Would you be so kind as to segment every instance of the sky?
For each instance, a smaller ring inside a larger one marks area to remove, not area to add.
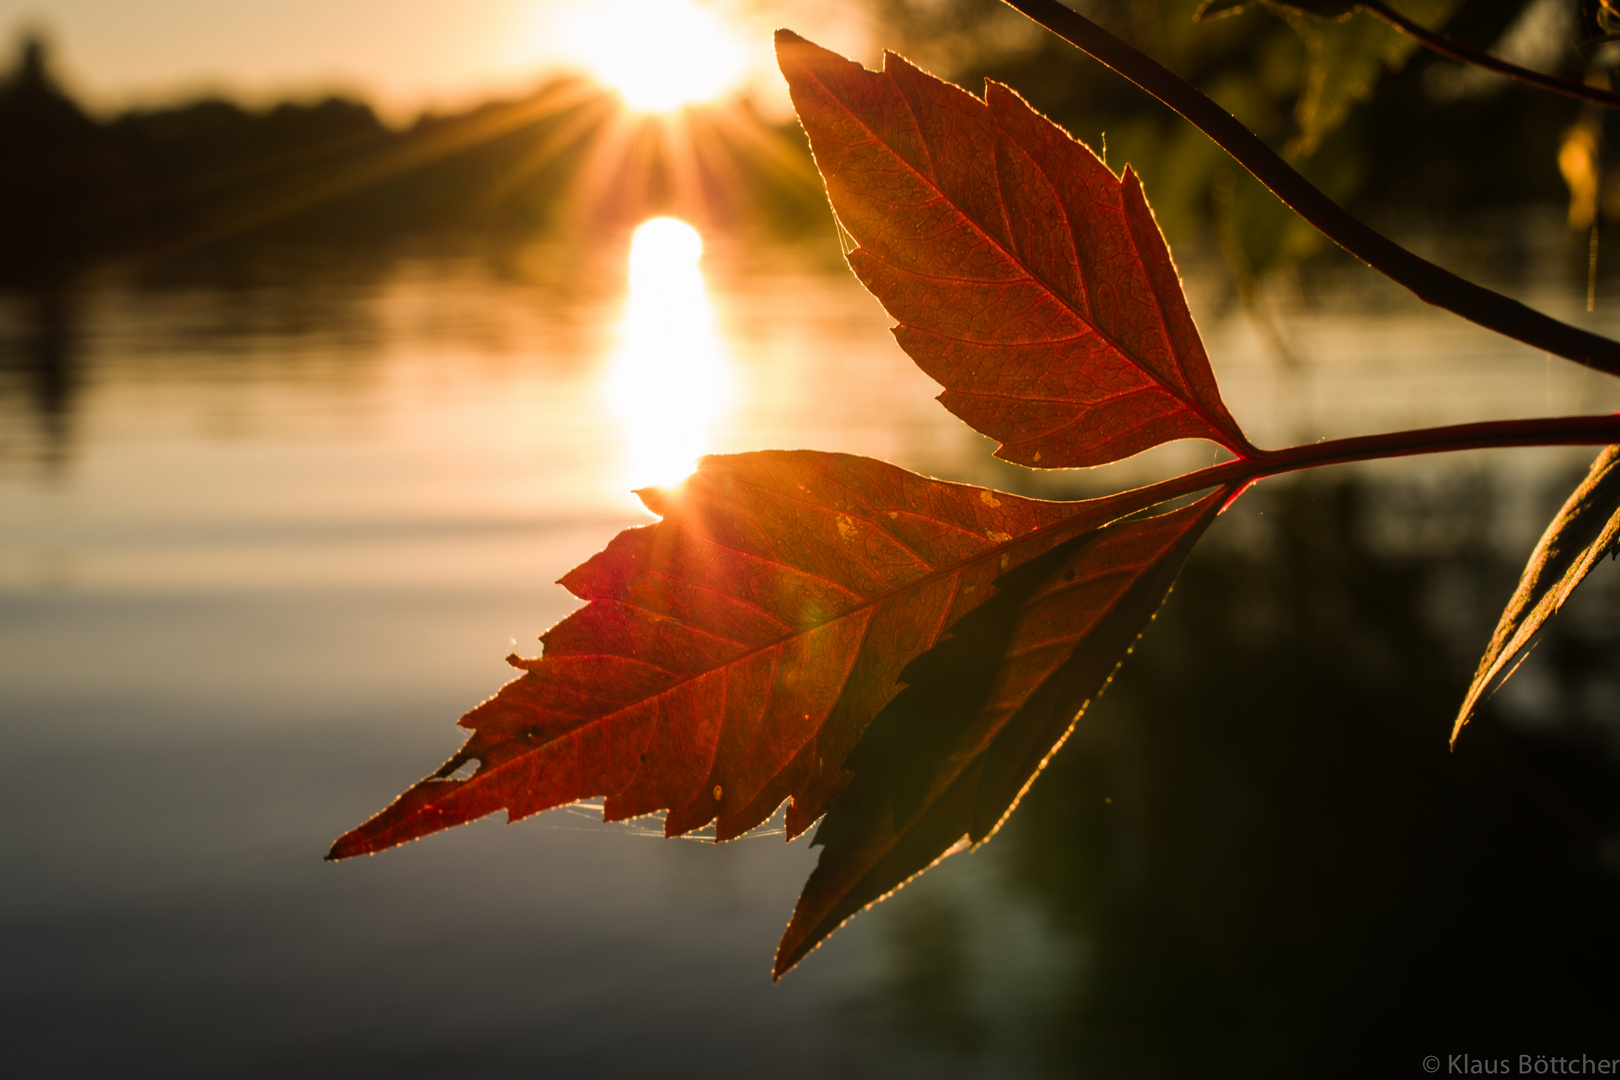
[[[94,110],[105,112],[220,93],[254,104],[340,92],[367,97],[390,119],[403,123],[426,108],[450,109],[531,87],[546,69],[558,66],[590,67],[608,54],[665,49],[670,9],[697,8],[732,41],[726,63],[740,62],[743,81],[773,110],[785,106],[785,92],[770,62],[770,30],[786,24],[833,49],[871,61],[871,35],[856,0],[0,0],[0,34],[13,39],[30,27],[46,34],[57,70],[72,92]],[[704,53],[685,66],[689,71],[715,66],[716,56]]]

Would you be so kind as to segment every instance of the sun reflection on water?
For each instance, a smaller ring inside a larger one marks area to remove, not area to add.
[[[705,452],[709,426],[730,393],[728,369],[714,324],[706,284],[698,264],[703,248],[701,236],[689,224],[663,216],[642,223],[633,235],[629,258],[629,295],[619,329],[619,347],[606,381],[607,396],[622,425],[627,455],[629,487],[676,484],[695,469],[697,456]]]

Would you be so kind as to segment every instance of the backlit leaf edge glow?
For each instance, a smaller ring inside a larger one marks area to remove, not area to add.
[[[1132,171],[1116,176],[1087,149],[995,83],[981,100],[890,55],[878,74],[781,30],[777,54],[840,223],[856,242],[849,264],[895,319],[898,343],[943,387],[946,408],[1002,444],[997,455],[1036,468],[1099,465],[1177,438],[1206,438],[1233,453],[1231,461],[1146,488],[1082,502],[1047,502],[921,476],[873,459],[803,450],[708,456],[681,486],[637,493],[662,521],[626,531],[560,582],[586,604],[545,634],[541,658],[509,660],[526,672],[460,720],[473,734],[444,766],[334,844],[328,859],[371,853],[505,808],[510,820],[597,796],[609,821],[664,811],[667,836],[715,823],[717,840],[744,834],[786,802],[789,839],[823,818],[814,840],[823,851],[784,936],[774,972],[778,977],[848,918],[954,850],[989,838],[1128,652],[1208,523],[1254,479],[1309,465],[1474,446],[1615,442],[1620,428],[1613,416],[1506,422],[1367,437],[1271,452],[1254,449],[1224,406],[1166,246]],[[1214,488],[1195,503],[1147,517],[1132,515]]]
[[[1604,447],[1585,477],[1552,520],[1530,556],[1517,589],[1505,607],[1454,722],[1452,738],[1454,742],[1483,699],[1513,673],[1532,648],[1537,634],[1568,600],[1575,589],[1606,555],[1614,555],[1620,542],[1620,446]]]

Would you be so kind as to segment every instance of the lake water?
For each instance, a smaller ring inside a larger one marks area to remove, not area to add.
[[[1319,1019],[1340,997],[1289,999],[1302,971],[1339,972],[1340,991],[1400,996],[1401,977],[1354,960],[1362,931],[1394,950],[1431,924],[1390,922],[1456,901],[1483,865],[1515,865],[1490,830],[1565,829],[1569,858],[1526,869],[1554,882],[1551,897],[1512,910],[1540,920],[1560,898],[1611,922],[1616,824],[1587,781],[1613,777],[1617,725],[1615,586],[1599,573],[1568,630],[1501,700],[1480,741],[1552,778],[1552,795],[1496,805],[1487,782],[1439,782],[1447,718],[1526,551],[1592,451],[1513,451],[1379,465],[1258,491],[1221,522],[1127,672],[997,845],[950,862],[840,933],[774,988],[769,960],[815,852],[768,829],[728,845],[657,839],[657,822],[607,826],[577,807],[505,827],[493,818],[375,858],[324,865],[326,846],[456,750],[455,718],[513,674],[503,662],[575,606],[554,580],[645,514],[629,489],[677,475],[695,453],[800,446],[873,455],[934,475],[1056,496],[1140,483],[1215,460],[1208,446],[1181,443],[1081,477],[1026,474],[989,459],[990,446],[941,409],[829,242],[788,247],[711,239],[701,263],[668,254],[630,271],[625,242],[480,253],[445,246],[368,256],[295,252],[147,275],[113,274],[70,296],[0,298],[0,815],[0,1040],[17,1075],[312,1076],[1091,1074],[1291,1073],[1343,1032]],[[1425,308],[1357,267],[1331,260],[1267,291],[1260,316],[1244,312],[1215,258],[1183,252],[1191,297],[1231,409],[1261,446],[1424,424],[1620,408],[1620,384]],[[1506,219],[1414,240],[1558,317],[1620,336],[1620,281],[1605,275],[1586,314],[1585,244],[1566,243],[1556,219]],[[1297,746],[1263,725],[1225,740],[1163,726],[1195,718],[1217,654],[1234,702],[1258,681],[1292,690],[1234,709],[1245,718],[1381,715],[1388,739],[1345,724]],[[1337,803],[1325,835],[1243,848],[1307,800],[1364,783],[1402,813],[1386,832]],[[1279,883],[1296,841],[1386,882]],[[1573,943],[1519,929],[1499,986],[1520,984],[1531,955],[1572,963]],[[1384,860],[1373,840],[1416,832],[1430,841]],[[1247,1003],[1238,1017],[1188,1005],[1204,993]],[[1353,770],[1421,760],[1385,785]],[[1424,875],[1442,848],[1467,857],[1431,882]],[[1128,829],[1101,816],[1116,796],[1137,815]],[[1583,944],[1590,965],[1620,954],[1602,936]],[[1315,923],[1279,936],[1273,910]],[[1221,837],[1191,841],[1221,806]],[[1177,900],[1190,881],[1216,912]],[[1197,770],[1166,746],[1202,747]],[[1315,794],[1282,782],[1318,774]]]

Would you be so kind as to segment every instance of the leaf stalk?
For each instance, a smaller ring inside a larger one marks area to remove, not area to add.
[[[1268,477],[1316,467],[1475,449],[1568,445],[1608,445],[1620,443],[1620,413],[1612,414],[1507,420],[1432,427],[1322,441],[1240,457],[1134,490],[1119,509],[1121,517],[1172,499],[1217,486],[1233,486],[1235,494]]]

